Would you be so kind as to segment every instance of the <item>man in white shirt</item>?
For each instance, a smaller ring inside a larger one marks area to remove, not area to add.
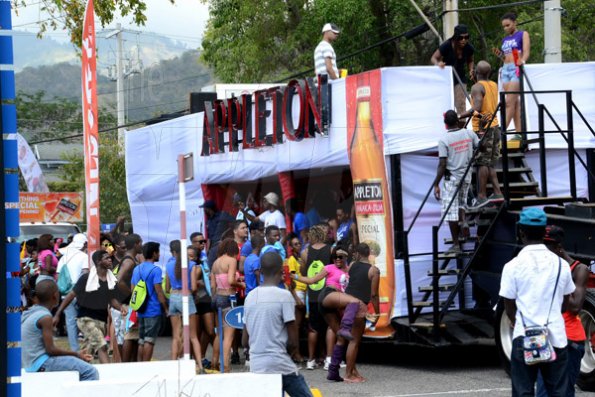
[[[280,198],[276,193],[270,192],[263,197],[263,206],[267,209],[257,217],[255,217],[247,211],[245,206],[241,202],[239,208],[245,217],[245,219],[251,222],[259,221],[263,223],[265,228],[272,226],[276,226],[280,229],[281,239],[285,238],[286,228],[286,223],[284,214],[278,209]]]
[[[567,361],[567,342],[563,314],[570,295],[575,289],[568,263],[563,261],[543,244],[547,219],[542,209],[528,208],[521,212],[518,224],[520,236],[524,246],[517,256],[505,265],[503,270],[499,295],[504,299],[506,314],[514,326],[511,364],[512,396],[533,396],[538,370],[542,375],[549,396],[565,396],[567,377],[566,371]],[[555,361],[528,366],[524,360],[523,340],[525,326],[547,326],[549,333],[549,339],[555,349],[556,355]]]
[[[71,288],[75,285],[82,274],[89,271],[88,256],[85,252],[87,244],[87,239],[84,234],[80,233],[74,236],[72,242],[66,247],[60,249],[61,257],[57,269],[58,274],[64,271],[65,266],[68,270],[72,284]],[[79,350],[78,337],[77,316],[76,299],[64,309],[67,334],[69,343],[71,350],[75,352]],[[61,291],[62,295],[65,296],[71,291]]]
[[[336,54],[331,44],[339,37],[340,30],[337,26],[331,23],[326,23],[322,29],[323,39],[317,46],[314,52],[315,71],[317,75],[325,74],[328,75],[329,79],[334,80],[339,78],[339,72],[336,63]]]

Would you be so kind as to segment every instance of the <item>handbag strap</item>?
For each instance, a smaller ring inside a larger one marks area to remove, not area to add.
[[[561,270],[561,260],[559,257],[559,264],[555,285],[554,290],[552,296],[547,318],[544,326],[548,327],[547,326],[549,323],[549,319],[553,305],[553,303],[555,296],[560,276]],[[527,327],[522,314],[519,309],[519,313],[521,316],[522,323],[525,329]]]

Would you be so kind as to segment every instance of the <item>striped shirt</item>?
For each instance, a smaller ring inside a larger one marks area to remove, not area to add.
[[[315,71],[317,75],[322,74],[328,74],[326,67],[326,58],[332,58],[332,67],[337,77],[340,76],[336,64],[336,55],[334,50],[330,43],[324,40],[322,40],[317,46],[314,52]]]

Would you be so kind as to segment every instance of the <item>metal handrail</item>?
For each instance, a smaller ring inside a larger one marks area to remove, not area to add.
[[[409,227],[404,234],[404,238],[406,246],[404,252],[404,263],[406,275],[409,270],[408,236],[418,217],[426,203],[435,185],[432,183],[417,212]],[[458,199],[458,193],[464,184],[465,178],[474,162],[475,161],[470,161],[466,168],[462,178],[457,185],[454,193],[437,226],[432,228],[438,230],[444,222],[446,216],[455,199]],[[437,231],[436,236],[433,232],[433,251],[433,286],[435,291],[438,292],[437,283],[439,282],[438,267],[438,254]],[[490,129],[496,117],[500,104],[498,104],[485,130]],[[408,304],[408,315],[410,323],[414,321],[413,311],[411,303],[410,301]],[[475,158],[487,134],[485,134],[480,140],[478,145],[473,154],[472,159]],[[412,286],[410,280],[409,276],[409,283],[406,279],[408,297],[410,294]],[[433,303],[435,314],[437,311],[437,305],[439,304],[436,297]],[[471,116],[467,121],[466,126],[471,119]]]
[[[572,100],[572,106],[574,109],[579,115],[582,120],[593,135],[594,137],[595,135],[595,131],[588,122],[582,113],[579,109],[577,105]]]

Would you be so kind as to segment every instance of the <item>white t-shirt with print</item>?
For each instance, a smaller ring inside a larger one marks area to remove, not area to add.
[[[517,256],[505,265],[503,270],[499,295],[508,299],[515,300],[517,308],[513,338],[525,335],[521,313],[527,326],[544,326],[548,318],[548,312],[551,302],[560,263],[561,265],[560,275],[550,314],[548,327],[552,345],[557,348],[564,348],[567,344],[564,320],[561,311],[564,296],[573,293],[575,288],[568,263],[553,253],[543,244],[537,244],[524,247]]]
[[[269,226],[274,225],[282,229],[286,229],[286,224],[284,216],[278,209],[272,212],[268,211],[268,210],[259,215],[259,220],[263,222],[265,226],[265,228]]]

